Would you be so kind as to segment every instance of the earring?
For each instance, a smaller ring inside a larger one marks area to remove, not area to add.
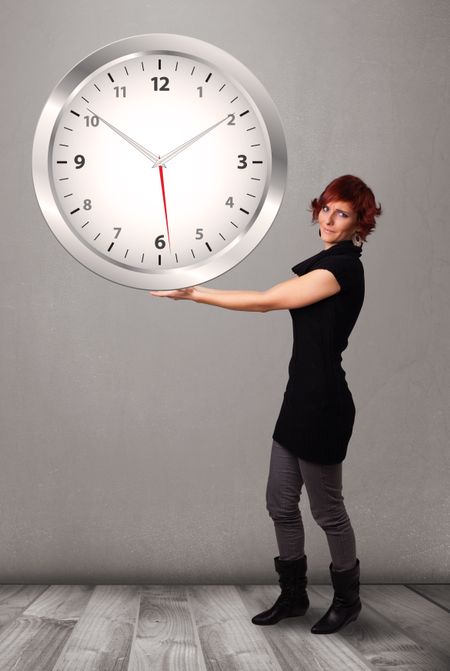
[[[361,247],[363,243],[363,242],[360,236],[359,236],[358,232],[355,232],[352,237],[352,241],[354,246]]]

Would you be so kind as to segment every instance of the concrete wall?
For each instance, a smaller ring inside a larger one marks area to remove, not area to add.
[[[32,139],[39,114],[53,86],[78,61],[105,44],[133,34],[164,32],[187,34],[218,45],[245,63],[269,90],[280,112],[288,145],[289,171],[285,199],[272,229],[249,257],[208,286],[233,289],[265,289],[292,276],[291,266],[323,248],[306,208],[332,178],[351,172],[369,183],[385,212],[363,250],[367,298],[342,360],[358,411],[344,468],[344,496],[356,535],[362,582],[440,582],[449,577],[449,308],[450,52],[450,3],[436,0],[335,0],[241,1],[181,0],[112,2],[4,0],[0,12],[1,202],[2,206],[1,353],[0,582],[272,582],[276,544],[273,526],[264,505],[273,427],[281,404],[291,349],[291,322],[289,312],[248,313],[160,298],[107,281],[88,271],[65,251],[46,225],[34,194],[31,170]],[[311,581],[328,581],[329,555],[325,535],[313,520],[305,492],[302,499]]]

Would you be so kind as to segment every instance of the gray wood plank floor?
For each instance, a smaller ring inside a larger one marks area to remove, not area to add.
[[[305,616],[284,620],[273,626],[257,627],[250,622],[254,614],[271,606],[281,591],[276,585],[0,585],[0,671],[219,671],[347,671],[371,669],[405,671],[450,671],[450,585],[361,585],[362,611],[357,621],[332,635],[312,635],[309,628],[328,609],[332,596],[331,585],[307,585],[311,606]]]

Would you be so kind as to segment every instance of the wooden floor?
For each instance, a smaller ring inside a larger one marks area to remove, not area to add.
[[[284,620],[273,626],[254,626],[250,620],[253,615],[271,606],[280,592],[278,585],[187,585],[0,585],[0,671],[145,671],[203,671],[207,670],[242,671],[290,670],[301,671],[347,671],[369,669],[412,671],[450,671],[450,585],[435,585],[361,585],[362,611],[357,621],[333,635],[312,635],[309,629],[328,608],[332,597],[331,585],[307,585],[311,605],[306,616]]]

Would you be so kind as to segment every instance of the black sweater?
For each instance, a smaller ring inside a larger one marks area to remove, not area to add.
[[[346,457],[348,443],[352,434],[355,415],[355,406],[341,365],[342,353],[347,348],[349,336],[355,324],[363,304],[365,290],[364,269],[360,259],[362,248],[355,246],[351,240],[341,241],[296,265],[292,269],[298,276],[319,268],[324,268],[332,272],[341,286],[341,292],[307,306],[289,310],[293,324],[293,349],[288,371],[289,377],[283,401],[272,438],[303,460],[324,464],[339,463]]]

